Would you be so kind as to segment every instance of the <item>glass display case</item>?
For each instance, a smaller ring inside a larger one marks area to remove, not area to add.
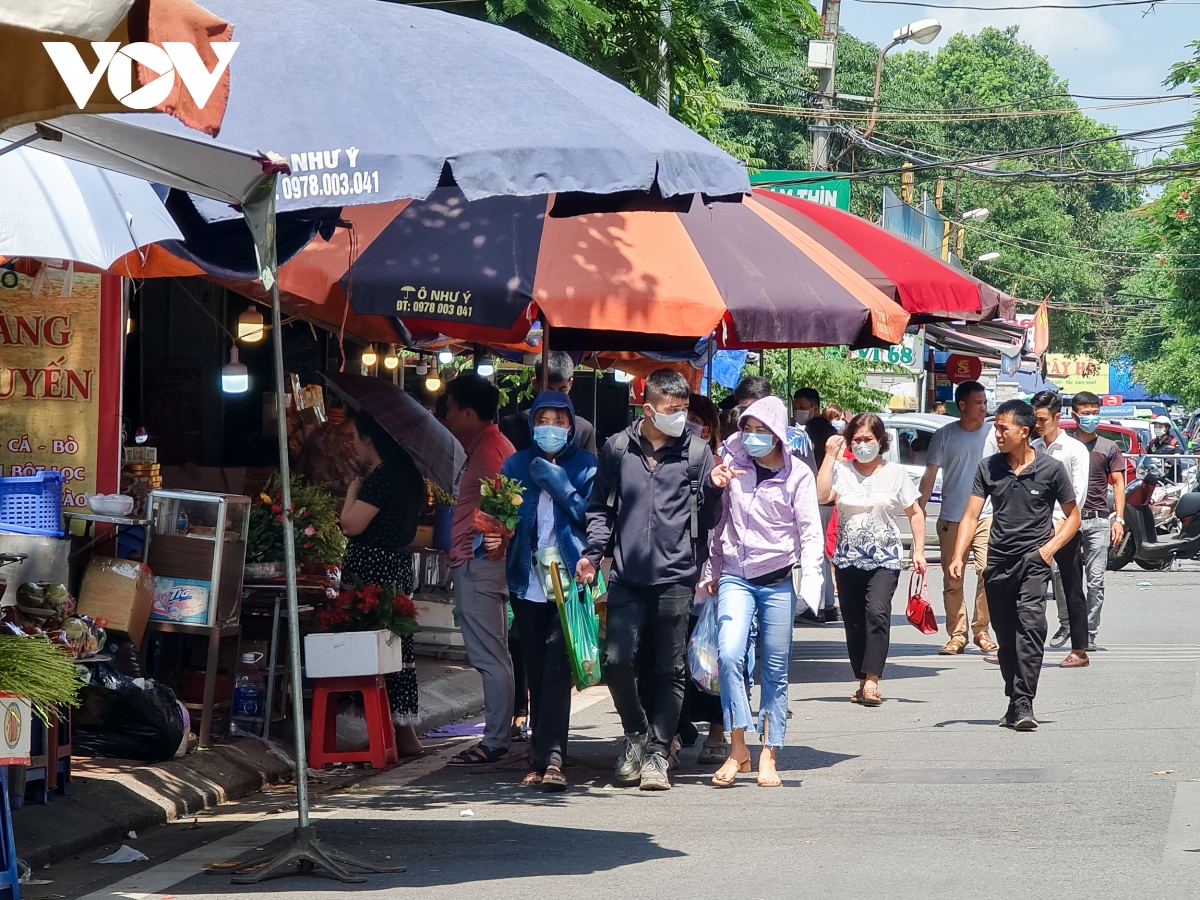
[[[151,524],[147,539],[146,562],[155,576],[155,596],[150,620],[213,627],[238,620],[249,522],[250,499],[246,496],[182,490],[154,490],[149,495],[147,516]]]

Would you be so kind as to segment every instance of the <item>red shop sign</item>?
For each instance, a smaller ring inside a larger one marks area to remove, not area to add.
[[[972,380],[976,380],[980,377],[982,370],[982,364],[979,358],[971,356],[956,354],[951,354],[946,361],[946,376],[949,381],[956,384]]]

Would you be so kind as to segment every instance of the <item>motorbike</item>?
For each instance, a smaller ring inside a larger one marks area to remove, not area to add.
[[[1173,510],[1164,509],[1163,498],[1173,494],[1174,490],[1162,491],[1174,487],[1167,478],[1161,460],[1143,455],[1137,461],[1135,479],[1126,486],[1125,535],[1121,542],[1109,551],[1108,569],[1118,570],[1133,562],[1145,570],[1155,571],[1168,568],[1175,557],[1190,558],[1200,553],[1200,491],[1193,490],[1179,494]],[[1164,515],[1169,516],[1170,526],[1160,533],[1160,524],[1165,524]]]

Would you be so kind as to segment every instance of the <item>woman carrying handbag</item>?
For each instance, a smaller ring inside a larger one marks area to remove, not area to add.
[[[763,745],[758,768],[758,786],[779,787],[776,752],[784,744],[788,704],[788,676],[796,601],[791,572],[798,565],[802,572],[802,600],[815,612],[822,600],[823,533],[811,469],[787,449],[787,411],[780,398],[766,397],[752,403],[738,419],[739,431],[726,441],[727,461],[713,469],[712,484],[724,488],[722,516],[710,537],[710,556],[700,583],[718,603],[718,668],[724,727],[732,735],[729,757],[712,778],[713,785],[725,788],[750,767],[750,753],[745,741],[745,730],[759,731]],[[761,693],[757,728],[751,714],[746,678],[746,653],[751,621],[757,614]]]
[[[860,685],[851,700],[868,707],[878,707],[882,701],[878,687],[889,649],[892,602],[902,566],[903,547],[897,519],[901,514],[909,516],[913,538],[912,567],[923,576],[926,568],[924,553],[925,518],[918,502],[920,494],[902,466],[885,461],[880,455],[888,449],[888,435],[880,417],[866,412],[851,419],[842,435],[830,436],[816,482],[819,502],[836,504],[839,524],[836,548],[832,559],[844,623],[849,659]],[[854,459],[842,461],[848,439]]]

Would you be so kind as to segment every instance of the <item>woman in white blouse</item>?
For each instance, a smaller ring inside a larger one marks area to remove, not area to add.
[[[907,514],[913,535],[912,566],[921,575],[926,569],[924,554],[925,517],[918,503],[919,493],[903,466],[885,461],[880,455],[888,449],[888,434],[879,416],[866,413],[853,417],[841,435],[830,436],[817,480],[818,502],[836,504],[838,527],[836,547],[832,560],[844,623],[849,658],[860,685],[851,700],[873,708],[881,705],[878,682],[884,670],[890,641],[891,608],[902,565],[903,548],[897,518]],[[843,461],[847,440],[854,459]]]

